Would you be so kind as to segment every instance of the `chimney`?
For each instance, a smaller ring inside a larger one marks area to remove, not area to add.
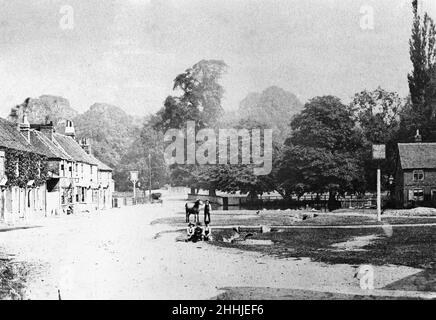
[[[47,122],[44,124],[39,126],[39,131],[43,134],[51,141],[53,141],[53,135],[54,131],[53,122],[49,122],[48,124]]]
[[[24,113],[22,121],[19,125],[19,129],[21,133],[27,141],[28,142],[30,143],[30,124],[28,120],[27,115],[28,114]]]
[[[72,121],[68,120],[66,120],[65,135],[68,136],[73,137],[71,138],[75,139],[75,131],[74,126]]]
[[[419,132],[419,129],[417,129],[416,134],[414,138],[416,143],[418,143],[422,142],[422,137]]]
[[[91,146],[88,140],[88,138],[82,138],[80,141],[80,145],[84,151],[88,154],[91,154]]]

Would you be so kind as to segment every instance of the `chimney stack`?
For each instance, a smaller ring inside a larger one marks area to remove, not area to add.
[[[27,115],[28,114],[24,113],[22,121],[19,125],[19,129],[21,133],[24,137],[29,144],[30,142],[30,124],[28,120]]]
[[[87,154],[91,154],[91,146],[88,140],[88,138],[83,138],[80,140],[80,144],[82,148]]]
[[[419,129],[417,129],[416,134],[414,138],[416,143],[418,143],[422,142],[422,137],[419,132]]]
[[[75,131],[74,126],[72,121],[68,120],[66,120],[65,135],[68,136],[73,137],[71,138],[75,139]]]
[[[43,134],[51,141],[53,141],[53,135],[54,131],[53,122],[50,122],[46,121],[46,124],[40,125],[39,127],[39,131]]]

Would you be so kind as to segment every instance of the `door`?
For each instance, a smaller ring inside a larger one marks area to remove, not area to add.
[[[432,189],[431,192],[431,201],[434,207],[436,204],[436,189]]]

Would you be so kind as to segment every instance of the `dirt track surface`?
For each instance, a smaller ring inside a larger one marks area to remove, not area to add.
[[[62,299],[210,299],[223,292],[220,288],[240,286],[301,289],[359,294],[370,293],[359,288],[359,280],[355,278],[356,267],[347,265],[329,265],[312,262],[307,259],[278,259],[253,252],[247,252],[229,248],[221,248],[202,243],[188,243],[175,241],[177,234],[172,232],[157,234],[172,228],[163,224],[149,224],[155,219],[174,216],[184,220],[182,200],[168,200],[163,204],[137,206],[67,217],[43,219],[38,224],[42,227],[0,232],[0,245],[3,251],[15,255],[15,260],[31,263],[33,267],[26,292],[25,299],[59,299],[59,292]],[[421,271],[413,268],[392,266],[375,267],[375,288],[382,288],[391,283]]]

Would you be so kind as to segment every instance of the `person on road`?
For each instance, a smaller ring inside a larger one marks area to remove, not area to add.
[[[192,242],[193,242],[201,241],[202,239],[203,229],[200,222],[197,222],[196,226],[194,230],[194,233],[192,237]]]
[[[211,205],[209,200],[207,200],[205,201],[204,212],[204,222],[205,224],[209,224],[211,222],[210,215],[210,214],[212,210]]]
[[[194,224],[190,222],[188,225],[187,230],[187,240],[186,240],[187,242],[192,240],[192,236],[193,238],[195,227],[194,229]]]
[[[212,239],[211,230],[210,225],[209,227],[209,223],[207,223],[206,222],[205,227],[203,230],[203,239],[204,241],[208,241]]]

